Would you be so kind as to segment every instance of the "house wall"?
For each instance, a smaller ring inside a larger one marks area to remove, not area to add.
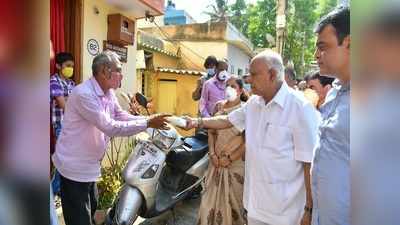
[[[204,70],[203,64],[206,57],[210,55],[214,55],[218,59],[227,59],[229,66],[229,72],[231,72],[232,65],[234,69],[234,74],[238,75],[238,68],[242,69],[242,75],[244,75],[246,71],[249,67],[249,62],[251,58],[248,54],[236,46],[225,41],[207,41],[202,42],[198,41],[181,41],[181,45],[182,44],[187,47],[181,47],[182,61],[186,68],[191,68],[199,70]],[[199,55],[203,57],[199,57]]]
[[[227,57],[229,65],[229,72],[233,72],[231,70],[232,65],[234,69],[233,75],[234,74],[238,75],[238,69],[241,69],[242,71],[242,75],[244,75],[246,71],[249,67],[249,61],[251,60],[250,56],[249,56],[244,52],[242,50],[231,44],[228,44],[227,53]]]
[[[250,55],[254,46],[253,46],[249,39],[246,38],[235,26],[230,23],[227,23],[227,27],[225,39],[230,41],[233,42],[237,42],[241,44],[244,49],[248,49],[247,50]]]
[[[153,62],[154,68],[161,67],[173,68],[177,68],[178,64],[178,58],[166,55],[162,53],[157,52],[153,52]]]
[[[143,18],[137,20],[137,27],[139,28],[143,28],[156,27],[155,22],[157,25],[162,26],[164,26],[164,16],[156,16],[154,19],[155,23],[151,22]]]
[[[177,74],[171,73],[157,72],[151,76],[151,93],[153,106],[155,107],[155,112],[160,113],[157,108],[158,103],[157,99],[160,94],[168,94],[163,92],[163,90],[158,90],[158,82],[163,79],[170,80],[177,80],[177,85],[176,115],[178,116],[187,115],[195,118],[198,114],[198,101],[192,100],[191,96],[193,91],[196,87],[197,81],[199,76],[188,75],[184,74]],[[189,135],[193,134],[193,131],[187,132],[188,131],[179,130],[180,134]]]
[[[192,41],[183,41],[179,42],[186,47],[180,47],[181,51],[182,63],[188,68],[199,70],[204,70],[203,64],[206,57],[210,55],[214,55],[218,59],[227,58],[228,46],[226,42],[222,41],[212,41],[208,42]]]
[[[234,69],[234,74],[238,74],[238,68],[242,69],[242,74],[246,74],[246,68],[248,68],[249,60],[251,58],[253,46],[249,40],[235,28],[232,24],[223,22],[216,22],[214,23],[188,24],[184,25],[171,25],[162,27],[163,33],[166,33],[170,39],[180,44],[180,48],[183,65],[182,68],[200,70],[204,70],[203,65],[205,58],[210,55],[214,55],[219,59],[227,59],[230,63],[230,72],[233,65]],[[153,28],[143,28],[144,31],[159,37],[163,37],[159,29]]]
[[[114,7],[108,4],[103,0],[85,0],[83,7],[83,26],[82,61],[82,68],[83,72],[82,77],[82,81],[89,79],[92,75],[91,67],[94,56],[90,55],[88,51],[87,44],[89,39],[94,39],[99,43],[100,53],[103,49],[103,41],[107,39],[107,31],[108,27],[107,22],[107,18],[108,14],[120,13],[125,16],[126,16],[135,21],[134,17],[128,15]],[[132,92],[136,92],[136,36],[135,34],[135,44],[131,46],[127,46],[128,50],[128,63],[123,63],[122,72],[124,76],[122,82],[122,88],[117,91]],[[99,11],[98,15],[93,11],[96,6]]]

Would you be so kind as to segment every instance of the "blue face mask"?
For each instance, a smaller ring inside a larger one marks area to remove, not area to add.
[[[243,88],[247,91],[251,91],[251,85],[249,84],[243,84]]]
[[[215,75],[215,68],[209,68],[211,69],[207,69],[207,73],[209,77],[211,77]]]

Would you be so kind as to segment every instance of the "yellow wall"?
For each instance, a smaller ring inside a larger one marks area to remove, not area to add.
[[[109,14],[120,13],[125,16],[126,16],[135,21],[134,17],[117,9],[114,7],[109,5],[103,0],[84,0],[83,13],[83,22],[82,63],[83,81],[84,81],[91,77],[92,74],[91,67],[94,56],[90,55],[87,48],[87,43],[89,39],[95,39],[99,44],[101,53],[103,46],[103,41],[107,39],[107,15]],[[122,70],[124,77],[122,83],[122,88],[118,91],[131,92],[136,92],[136,34],[135,37],[135,45],[128,46],[128,62],[123,64]],[[94,9],[96,6],[99,10],[99,14],[94,14]],[[123,106],[127,106],[123,103],[125,102],[120,101]]]
[[[157,97],[158,99],[159,94],[164,94],[158,88],[158,83],[160,79],[175,80],[177,81],[177,90],[176,115],[180,116],[183,115],[188,115],[193,117],[197,117],[198,111],[198,101],[193,101],[191,97],[193,91],[196,87],[196,84],[199,77],[190,75],[183,74],[165,73],[158,72],[152,75],[151,95],[153,100],[153,106],[156,107],[158,106]],[[193,134],[193,131],[187,132],[179,129],[180,134],[185,135],[189,135]],[[157,107],[156,112],[161,113],[163,112],[158,112]]]
[[[228,44],[223,41],[207,42],[181,41],[180,43],[187,47],[181,47],[182,60],[186,67],[199,70],[204,70],[203,64],[206,57],[210,55],[214,55],[218,59],[227,58],[228,48]],[[195,53],[191,52],[192,49]],[[201,59],[198,55],[202,56]]]
[[[162,53],[157,52],[153,52],[153,64],[154,68],[160,67],[173,68],[178,68],[178,63],[179,59],[175,57],[169,56]]]

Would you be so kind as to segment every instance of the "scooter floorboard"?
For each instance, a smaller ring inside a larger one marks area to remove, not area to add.
[[[157,189],[155,204],[154,208],[149,211],[144,215],[141,216],[145,218],[150,218],[161,215],[163,213],[173,208],[178,202],[187,197],[188,193],[183,194],[183,195],[176,199],[172,197],[179,193],[177,193],[169,191],[165,188],[163,188],[161,184]]]

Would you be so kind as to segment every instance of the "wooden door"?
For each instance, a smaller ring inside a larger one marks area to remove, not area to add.
[[[177,97],[177,81],[175,80],[159,80],[158,85],[157,111],[159,113],[167,113],[171,114],[176,115]]]

